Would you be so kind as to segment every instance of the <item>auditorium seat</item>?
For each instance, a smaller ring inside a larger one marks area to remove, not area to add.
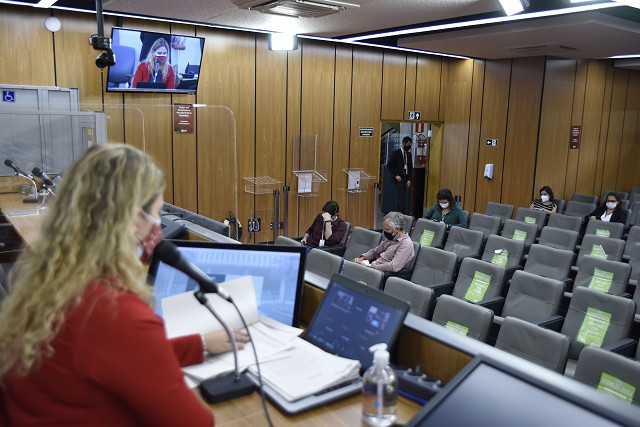
[[[416,222],[415,226],[411,233],[411,237],[414,242],[419,242],[423,246],[429,246],[437,248],[442,248],[444,245],[444,241],[446,234],[446,224],[443,222],[437,222],[423,218],[419,218]]]
[[[628,192],[616,191],[615,191],[607,189],[602,193],[602,197],[601,200],[605,200],[608,194],[612,193],[618,196],[618,197],[621,201],[629,199],[628,198],[629,194]]]
[[[368,286],[381,290],[383,282],[383,273],[380,271],[370,267],[351,261],[345,260],[340,274]]]
[[[624,224],[620,223],[616,223],[603,221],[599,220],[588,220],[586,228],[585,235],[596,235],[600,236],[613,238],[617,239],[621,239],[623,234],[624,228]]]
[[[538,240],[538,244],[558,249],[568,250],[574,253],[576,246],[579,235],[577,231],[562,229],[554,227],[545,226],[542,230]]]
[[[435,300],[433,289],[416,284],[408,280],[396,277],[391,277],[387,279],[383,292],[393,295],[410,303],[410,312],[416,315],[424,318],[429,316],[432,310],[432,306]]]
[[[495,216],[500,217],[503,224],[506,219],[511,219],[513,215],[514,209],[513,205],[493,202],[488,202],[485,212],[486,215]]]
[[[565,230],[570,230],[574,231],[578,233],[581,231],[582,225],[584,221],[584,217],[572,216],[567,216],[563,214],[557,213],[550,213],[546,227],[553,227]]]
[[[521,207],[517,209],[516,214],[515,220],[527,223],[531,223],[535,224],[538,229],[537,235],[539,235],[543,227],[545,226],[548,219],[548,215],[546,211],[526,208]]]
[[[284,236],[277,236],[274,242],[275,245],[284,246],[298,246],[298,247],[302,245],[301,242],[291,238]]]
[[[444,293],[451,293],[454,285],[453,281],[455,277],[457,258],[455,254],[441,249],[429,247],[422,247],[418,254],[412,275],[410,280],[419,285],[432,288],[436,297]]]
[[[356,226],[352,232],[343,255],[343,258],[347,260],[352,260],[362,255],[362,254],[375,247],[380,243],[382,235],[380,232],[375,231]]]
[[[461,227],[452,227],[449,231],[444,250],[455,253],[459,261],[466,257],[474,257],[479,258],[482,250],[483,238],[484,236],[482,232],[473,230],[465,229]]]
[[[595,195],[591,195],[578,193],[574,193],[572,196],[571,201],[575,201],[583,203],[587,203],[596,204],[598,203],[598,197]]]
[[[322,277],[329,280],[333,274],[339,272],[343,261],[343,258],[328,252],[314,248],[307,255],[305,269],[307,271]]]
[[[469,303],[448,295],[442,295],[437,299],[432,318],[433,322],[454,332],[486,343],[493,317],[493,313],[490,309]]]
[[[638,225],[630,228],[626,238],[625,248],[623,254],[623,260],[628,260],[631,251],[635,243],[640,243],[640,225]]]
[[[500,230],[502,222],[500,217],[487,215],[476,212],[472,215],[468,225],[469,230],[474,230],[482,232],[485,240],[492,234],[497,234]]]
[[[505,281],[509,281],[515,270],[522,269],[522,263],[525,247],[524,242],[496,235],[491,235],[486,242],[481,259],[481,260],[499,265],[505,267]]]
[[[595,203],[585,203],[574,201],[569,201],[565,208],[564,215],[569,216],[574,216],[579,217],[584,219],[584,218],[595,210],[597,206]]]
[[[637,286],[640,279],[640,243],[633,243],[631,244],[627,243],[627,246],[631,246],[629,253],[629,258],[627,261],[631,268],[632,269],[629,281],[629,284],[633,286]]]
[[[570,345],[570,341],[568,337],[560,333],[540,327],[536,325],[514,317],[506,317],[504,320],[496,341],[495,347],[559,373],[563,373],[567,362],[567,356]]]
[[[574,292],[577,287],[585,287],[620,296],[631,297],[627,292],[628,283],[631,272],[631,266],[626,263],[615,261],[611,261],[588,255],[583,257],[574,280],[573,288]]]
[[[500,235],[507,238],[517,240],[523,241],[525,246],[525,252],[527,252],[530,246],[535,243],[535,239],[537,235],[537,228],[536,224],[532,224],[509,219],[505,221],[502,231]]]
[[[571,267],[573,263],[574,253],[566,250],[552,248],[534,243],[530,249],[526,262],[524,266],[524,271],[544,277],[562,281],[565,285],[565,290],[570,290],[572,282],[570,278]]]
[[[491,308],[496,312],[500,312],[504,300],[501,296],[504,283],[505,268],[500,266],[473,258],[468,257],[462,260],[452,293],[454,297]]]
[[[591,234],[589,235],[585,235],[581,244],[577,257],[574,270],[577,270],[580,264],[582,258],[586,255],[600,256],[609,260],[616,261],[621,261],[624,252],[625,242],[624,240],[599,236]]]

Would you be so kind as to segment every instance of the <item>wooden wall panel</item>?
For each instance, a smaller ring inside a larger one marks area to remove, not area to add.
[[[584,113],[584,105],[587,81],[588,61],[579,59],[576,63],[575,79],[572,110],[571,113],[571,125],[582,126]],[[564,191],[559,193],[559,189],[555,189],[554,197],[560,197],[559,194],[565,194],[564,198],[568,201],[576,191],[576,186],[577,172],[579,163],[580,149],[573,149],[569,148],[567,153],[566,170],[567,172],[564,185]]]
[[[384,121],[402,121],[405,117],[404,107],[405,103],[407,64],[407,59],[406,55],[395,51],[384,51],[383,56],[382,102],[380,118]]]
[[[629,191],[631,187],[640,185],[640,169],[638,166],[638,159],[640,159],[640,73],[637,71],[630,71],[626,106],[620,151],[620,161],[618,167],[618,178],[614,190]]]
[[[416,84],[416,97],[415,110],[422,112],[422,121],[428,122],[429,121],[435,122],[439,121],[440,100],[441,92],[442,59],[439,57],[433,57],[421,55],[418,58]]]
[[[286,111],[287,51],[269,51],[268,46],[268,40],[267,35],[258,35],[257,38],[256,53],[256,129],[255,148],[256,176],[268,176],[283,183],[277,187],[283,199],[282,188],[285,182],[287,145],[286,136]],[[271,194],[255,196],[255,207],[257,211],[274,211],[274,198]],[[263,227],[265,231],[256,235],[257,241],[268,241],[273,240],[273,232],[267,227]],[[280,205],[279,220],[283,220],[282,202]]]
[[[501,190],[503,178],[503,170],[507,117],[509,101],[509,87],[511,68],[511,60],[501,60],[497,61],[488,61],[486,65],[482,114],[481,134],[479,144],[476,198],[475,203],[476,211],[484,211],[488,201],[501,201]],[[493,179],[483,178],[485,164],[494,164],[494,170]],[[498,146],[487,146],[484,141],[489,138],[498,138]]]
[[[405,80],[405,96],[404,115],[406,118],[406,111],[415,111],[416,93],[417,66],[418,62],[417,63],[418,56],[414,54],[407,54]]]
[[[335,92],[334,101],[334,130],[332,175],[332,198],[340,205],[340,216],[347,221],[352,221],[348,214],[347,174],[343,171],[349,169],[349,151],[350,143],[352,78],[353,62],[353,52],[351,46],[337,45],[336,49]]]
[[[470,212],[474,211],[476,207],[476,202],[475,198],[477,187],[477,180],[476,176],[480,166],[478,162],[482,115],[482,108],[483,104],[486,61],[480,60],[474,60],[473,65],[472,83],[470,104],[468,146],[466,161],[466,175],[464,185],[464,193],[462,196],[462,205],[464,209]],[[452,190],[456,196],[456,190]]]
[[[380,149],[380,116],[382,81],[382,53],[378,50],[355,47],[353,54],[353,76],[351,122],[351,142],[349,168],[362,168],[368,173],[375,176],[379,179]],[[348,215],[345,219],[351,221],[353,226],[374,227],[374,198],[373,183],[369,183],[368,191],[363,193],[350,193],[348,201]],[[374,127],[374,137],[359,137],[359,127]]]
[[[0,76],[3,84],[26,85],[38,85],[55,86],[55,81],[53,33],[49,32],[44,25],[44,21],[49,15],[49,11],[40,9],[1,5],[0,10],[0,54]]]
[[[630,71],[617,68],[614,72],[613,84],[611,100],[611,105],[608,120],[608,128],[606,149],[600,194],[605,189],[617,188],[617,181],[619,170],[622,137],[626,104],[628,95],[627,93]]]
[[[576,192],[584,194],[598,194],[595,190],[595,175],[597,168],[597,160],[600,141],[600,130],[602,123],[602,110],[603,106],[606,76],[606,71],[605,64],[596,61],[590,60],[588,64],[588,70],[584,106],[584,111],[582,127],[581,145],[579,151],[579,160],[577,172],[576,187]]]
[[[286,170],[286,183],[291,189],[290,195],[288,200],[289,204],[289,218],[287,226],[289,236],[297,236],[301,234],[301,231],[306,230],[305,225],[299,223],[298,210],[297,181],[292,173],[293,169],[292,157],[294,136],[300,135],[301,117],[301,98],[302,62],[302,48],[295,51],[291,51],[287,53],[287,116],[286,120],[287,132],[287,144],[286,153],[287,157]]]
[[[571,122],[571,113],[574,89],[574,79],[576,67],[575,61],[569,60],[547,59],[543,92],[537,156],[534,188],[537,189],[548,184],[554,191],[555,198],[566,198],[564,192],[567,170],[568,144],[567,140]]]
[[[511,84],[506,138],[505,143],[504,167],[501,202],[514,205],[516,207],[529,207],[532,195],[537,195],[537,189],[533,189],[533,183],[535,168],[535,158],[541,105],[540,104],[544,74],[544,57],[514,59],[512,63]]]
[[[594,189],[594,194],[601,194],[603,189],[603,183],[606,158],[606,152],[608,148],[608,139],[607,137],[609,125],[609,121],[612,98],[613,87],[614,69],[605,65],[604,70],[606,74],[605,88],[603,98],[601,124],[599,132],[599,144],[596,165]]]

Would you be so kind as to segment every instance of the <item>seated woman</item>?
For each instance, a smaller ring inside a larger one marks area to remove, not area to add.
[[[453,226],[457,226],[467,228],[467,218],[462,209],[456,204],[451,191],[448,188],[444,188],[438,191],[437,196],[438,203],[434,204],[427,212],[423,218],[439,222],[441,221],[445,223],[448,229]]]
[[[339,206],[337,202],[333,201],[329,201],[322,207],[322,211],[316,217],[300,242],[309,249],[321,246],[332,246],[338,244],[341,240],[346,232],[347,224],[338,216],[339,210]]]
[[[219,353],[231,349],[226,335],[215,333],[189,335],[167,340],[162,320],[152,310],[153,293],[146,283],[147,270],[144,265],[162,238],[159,215],[163,203],[164,179],[159,166],[139,149],[123,144],[108,144],[93,146],[70,168],[58,189],[50,211],[44,218],[39,231],[39,239],[29,246],[11,271],[12,292],[3,300],[0,310],[0,416],[8,425],[111,426],[213,426],[213,412],[186,384],[180,367],[203,362],[204,352]],[[247,342],[247,335],[236,333],[239,342]]]
[[[587,221],[592,219],[605,221],[607,222],[624,223],[626,222],[627,214],[626,210],[620,206],[620,199],[618,195],[610,191],[606,197],[606,201],[586,217]]]
[[[544,186],[539,190],[540,198],[538,199],[534,199],[530,205],[529,209],[538,210],[543,210],[549,213],[557,213],[557,205],[554,200],[553,190],[548,186]]]
[[[138,66],[134,75],[132,87],[138,89],[138,82],[165,83],[167,89],[175,89],[175,74],[173,69],[170,65],[168,60],[169,46],[165,39],[159,38],[153,43],[145,61],[141,62]]]

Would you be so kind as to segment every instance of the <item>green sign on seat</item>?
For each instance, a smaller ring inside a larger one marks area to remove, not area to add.
[[[607,330],[610,324],[612,314],[595,308],[588,307],[587,312],[577,335],[576,341],[588,346],[601,347]]]
[[[468,289],[464,297],[468,301],[473,302],[477,302],[482,301],[487,290],[490,284],[491,278],[493,276],[477,271],[476,271]]]
[[[601,377],[596,391],[618,398],[628,404],[632,403],[636,391],[636,387],[602,371]]]
[[[420,240],[420,245],[423,246],[431,246],[435,233],[433,230],[428,230],[424,229],[422,233]]]
[[[445,328],[451,331],[464,336],[468,336],[469,328],[463,325],[456,323],[452,321],[447,321]]]
[[[614,273],[594,268],[594,273],[588,288],[604,292],[608,292],[611,286],[613,279]]]

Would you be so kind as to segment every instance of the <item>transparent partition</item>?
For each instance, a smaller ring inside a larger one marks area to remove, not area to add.
[[[292,159],[293,174],[297,177],[297,194],[302,197],[311,196],[317,196],[320,183],[327,182],[328,168],[326,164],[322,164],[318,161],[317,152],[318,135],[294,135]]]

